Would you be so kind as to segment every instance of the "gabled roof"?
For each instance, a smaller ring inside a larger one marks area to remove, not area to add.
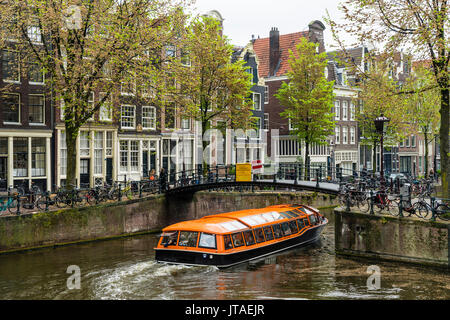
[[[299,32],[281,35],[279,37],[280,60],[277,67],[276,72],[274,76],[281,76],[286,74],[289,70],[289,66],[288,62],[289,56],[289,50],[294,50],[297,45],[302,37],[308,37],[309,33],[307,30],[303,32]],[[270,52],[269,37],[263,38],[254,40],[253,47],[259,61],[259,66],[258,73],[260,78],[266,78],[269,76],[269,72],[270,58],[269,60]]]

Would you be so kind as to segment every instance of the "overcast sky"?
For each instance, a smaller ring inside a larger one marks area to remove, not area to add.
[[[224,19],[224,34],[230,38],[233,45],[244,46],[248,43],[252,36],[264,38],[269,36],[270,28],[277,27],[281,34],[284,34],[307,30],[308,25],[311,21],[318,20],[322,21],[326,26],[325,35],[325,43],[328,51],[332,42],[331,31],[325,22],[323,17],[326,16],[327,9],[332,19],[338,20],[342,18],[342,13],[338,10],[339,0],[269,0],[196,0],[194,6],[196,13],[205,13],[211,10],[218,10]]]

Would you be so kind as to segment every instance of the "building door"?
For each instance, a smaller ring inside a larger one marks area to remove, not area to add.
[[[0,189],[2,190],[7,188],[7,166],[7,157],[0,157]]]
[[[108,184],[112,184],[113,166],[113,159],[111,158],[106,158],[106,181]]]
[[[150,156],[150,170],[152,170],[152,169],[156,171],[156,153],[155,151],[151,151]]]
[[[90,186],[90,159],[81,159],[80,162],[80,186],[82,187],[86,187]]]
[[[142,161],[143,177],[145,178],[149,177],[148,157],[148,151],[146,150],[144,150],[142,154]]]

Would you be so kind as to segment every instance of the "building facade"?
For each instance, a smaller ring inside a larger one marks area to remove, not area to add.
[[[1,106],[0,121],[0,188],[4,189],[9,186],[24,186],[26,190],[34,183],[39,186],[41,190],[50,190],[52,183],[52,160],[53,148],[52,144],[53,132],[52,124],[53,114],[51,93],[45,85],[48,80],[37,62],[23,61],[21,56],[12,43],[9,47],[4,48],[1,52],[2,56],[1,64],[0,101]]]

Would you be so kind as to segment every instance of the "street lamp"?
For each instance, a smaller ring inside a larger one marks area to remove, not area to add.
[[[385,181],[384,174],[384,169],[383,165],[384,161],[383,148],[384,150],[383,143],[384,129],[384,125],[385,121],[386,123],[390,121],[390,119],[381,114],[381,116],[376,118],[374,121],[375,127],[378,134],[380,134],[380,183],[383,188],[384,186]]]

